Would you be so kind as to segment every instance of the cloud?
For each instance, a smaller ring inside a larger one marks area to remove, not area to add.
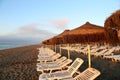
[[[0,36],[0,42],[1,40],[4,41],[8,41],[6,40],[10,41],[14,41],[18,40],[16,41],[22,41],[20,40],[25,41],[25,40],[28,41],[39,41],[39,42],[50,38],[56,35],[55,33],[59,33],[59,32],[64,30],[64,28],[65,30],[67,26],[69,22],[70,21],[66,18],[63,18],[55,20],[49,19],[43,19],[39,24],[38,22],[26,25],[20,27],[15,31],[12,33],[6,34],[8,35]]]
[[[17,31],[13,33],[3,36],[0,36],[0,38],[4,40],[8,39],[9,40],[14,40],[12,39],[17,40],[31,40],[40,41],[53,37],[55,35],[57,35],[49,31],[41,29],[39,29],[39,24],[38,23],[34,23],[32,24],[28,24],[30,25],[23,26],[17,29]]]
[[[65,29],[67,27],[69,20],[66,18],[62,18],[64,19],[55,20],[52,22],[54,26],[61,29]]]
[[[37,38],[45,39],[54,35],[55,35],[55,34],[51,32],[46,30],[38,29],[39,25],[37,24],[32,24],[25,26],[21,27],[18,29],[18,33],[16,33],[26,37]]]
[[[69,21],[70,23],[69,19],[65,18],[60,18],[62,19],[51,20],[53,19],[43,19],[42,21],[48,22],[52,27],[63,30],[66,29],[66,26],[67,28]]]

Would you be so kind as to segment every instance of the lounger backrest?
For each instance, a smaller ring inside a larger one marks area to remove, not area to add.
[[[56,59],[62,56],[58,53],[52,57],[55,59]]]
[[[68,71],[72,76],[74,74],[77,69],[81,66],[84,61],[80,58],[76,58],[75,60],[68,69]]]
[[[110,49],[109,52],[109,53],[114,52],[116,48],[114,47]]]
[[[64,66],[65,66],[71,63],[73,61],[70,59],[66,59],[66,60],[60,63],[59,66],[63,67]]]
[[[87,69],[74,78],[74,80],[93,80],[100,75],[100,71],[96,70],[98,69],[92,68],[87,68]]]
[[[58,64],[67,59],[64,55],[63,57],[60,58],[55,61],[57,64],[58,62]]]

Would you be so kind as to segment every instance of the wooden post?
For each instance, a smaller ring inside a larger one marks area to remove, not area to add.
[[[56,51],[56,43],[55,45],[55,53]]]
[[[68,43],[68,59],[70,59],[70,45]]]
[[[88,66],[90,69],[91,65],[91,60],[90,49],[90,45],[88,43]]]
[[[60,46],[60,53],[62,56],[61,47],[61,43]]]

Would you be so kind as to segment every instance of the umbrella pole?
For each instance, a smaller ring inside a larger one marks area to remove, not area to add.
[[[61,47],[61,43],[60,46],[60,53],[62,56]]]
[[[55,53],[56,51],[56,43],[55,45]]]
[[[91,60],[90,49],[90,45],[88,43],[88,66],[90,69],[91,65]]]
[[[52,45],[52,50],[54,50],[54,45]]]
[[[70,46],[68,43],[68,59],[70,59],[70,48],[69,50]]]

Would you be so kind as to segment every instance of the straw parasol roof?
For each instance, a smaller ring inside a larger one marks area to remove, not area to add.
[[[60,44],[64,43],[64,41],[63,37],[65,34],[66,36],[69,30],[66,30],[56,36],[52,37],[52,38],[45,40],[41,43],[45,44],[50,45]]]
[[[107,40],[110,44],[115,45],[119,43],[118,34],[119,31],[120,33],[120,10],[119,10],[115,12],[107,18],[104,24],[104,28],[105,26]]]
[[[87,22],[81,26],[70,31],[69,34],[75,34],[73,35],[79,34],[83,34],[81,35],[87,34],[100,33],[104,31],[104,28],[103,27],[92,24],[89,22]]]
[[[120,29],[120,10],[119,10],[115,12],[106,19],[105,24],[104,23],[105,28],[109,27],[113,28]]]
[[[93,43],[97,42],[101,42],[105,41],[105,32],[103,27],[96,25],[89,23],[91,22],[87,22],[81,26],[70,31],[69,30],[69,34],[64,36],[66,37],[65,40],[66,38],[66,43],[84,43],[93,42]]]
[[[47,39],[49,40],[45,40],[41,43],[43,44],[50,45],[52,44],[51,39]]]
[[[64,39],[63,36],[69,34],[67,33],[71,30],[64,30],[64,31],[53,38],[54,43],[57,44],[63,44],[64,43]]]
[[[55,44],[54,39],[54,37],[50,38],[46,40],[42,41],[42,44],[50,45],[54,45]]]

